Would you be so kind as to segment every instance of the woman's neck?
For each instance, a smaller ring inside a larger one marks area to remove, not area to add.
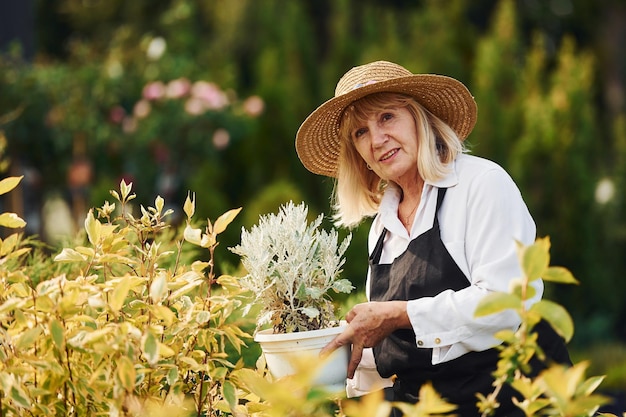
[[[421,200],[422,190],[425,182],[419,177],[417,181],[413,182],[410,186],[400,187],[402,192],[399,205],[398,206],[398,218],[410,234],[411,228],[416,212]]]

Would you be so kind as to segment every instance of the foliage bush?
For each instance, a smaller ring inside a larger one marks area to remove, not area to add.
[[[2,255],[0,305],[2,367],[0,374],[0,415],[97,415],[105,412],[109,415],[168,415],[172,409],[189,411],[178,415],[218,415],[219,409],[235,409],[236,388],[230,380],[232,370],[242,367],[241,350],[249,336],[242,330],[245,326],[233,313],[242,304],[242,290],[231,276],[216,277],[213,270],[215,260],[182,262],[184,239],[162,240],[162,234],[169,227],[163,199],[158,196],[153,207],[141,208],[141,217],[133,217],[128,203],[135,198],[130,185],[122,181],[120,192],[112,192],[118,203],[106,203],[96,211],[91,210],[85,219],[86,243],[63,249],[53,260],[67,265],[59,272],[47,261],[51,274],[35,279],[28,274],[32,267],[19,260],[30,250],[15,233],[2,242]],[[232,210],[207,226],[198,243],[212,255],[217,243],[217,236],[238,212]],[[193,212],[193,203],[189,198],[184,208],[191,226]],[[226,355],[228,346],[238,353],[234,360]],[[20,221],[10,216],[12,223],[3,222],[5,226],[20,226]]]
[[[201,228],[195,223],[195,197],[188,196],[183,207],[187,226],[172,235],[164,200],[158,196],[151,207],[140,206],[138,215],[131,211],[132,185],[121,181],[119,191],[110,192],[116,200],[88,213],[84,222],[85,230],[79,242],[52,256],[37,250],[37,245],[15,232],[0,242],[0,416],[89,415],[128,416],[339,416],[352,417],[385,416],[393,406],[408,416],[439,416],[454,409],[429,386],[422,387],[418,404],[397,404],[384,401],[378,392],[357,401],[334,397],[311,383],[320,361],[309,361],[299,364],[300,372],[290,378],[271,380],[261,357],[255,366],[245,366],[242,353],[251,336],[242,330],[251,326],[239,314],[249,298],[232,275],[216,275],[214,253],[219,237],[241,209],[230,210]],[[543,317],[567,340],[572,336],[573,324],[565,309],[545,299],[526,310],[525,300],[532,296],[530,282],[541,277],[552,282],[575,282],[568,269],[549,266],[549,240],[540,238],[534,245],[519,250],[524,275],[507,294],[493,294],[483,301],[476,314],[490,314],[510,307],[518,311],[524,323],[518,331],[498,334],[504,340],[494,394],[479,400],[485,416],[498,405],[493,398],[502,384],[510,383],[524,396],[518,403],[528,416],[591,416],[607,399],[594,393],[603,377],[585,378],[586,361],[568,369],[554,365],[532,381],[521,373],[531,356],[540,353],[531,329]],[[9,228],[24,228],[24,221],[13,213],[0,214],[0,225]],[[13,189],[21,178],[10,177],[0,182],[0,195]],[[209,261],[194,260],[199,248],[209,252]]]

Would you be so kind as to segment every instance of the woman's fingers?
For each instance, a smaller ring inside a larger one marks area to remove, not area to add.
[[[389,302],[372,302],[357,304],[346,314],[346,320],[349,324],[341,334],[337,336],[320,351],[320,356],[325,357],[340,347],[352,344],[351,356],[348,368],[348,377],[353,378],[356,369],[361,360],[363,349],[376,346],[383,339],[399,327],[411,326],[406,313],[406,302],[400,301],[391,301]]]
[[[355,372],[360,362],[361,362],[363,350],[363,346],[354,344],[352,346],[350,361],[348,362],[347,377],[350,379],[354,378]]]
[[[354,335],[354,332],[351,326],[348,325],[342,333],[338,335],[330,342],[320,351],[320,356],[324,357],[330,354],[337,349],[342,346],[352,343],[352,339]]]
[[[348,365],[347,374],[347,378],[353,378],[356,370],[362,358],[363,344],[361,343],[353,342],[354,334],[354,329],[349,325],[344,332],[337,336],[320,351],[320,357],[325,358],[337,349],[343,346],[352,344],[351,355]]]

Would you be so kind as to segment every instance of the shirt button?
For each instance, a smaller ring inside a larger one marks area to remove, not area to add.
[[[439,344],[441,343],[441,339],[440,338],[436,338],[435,340],[435,344]]]
[[[417,341],[418,346],[423,346],[423,344],[424,344],[422,340],[418,340],[420,341]]]

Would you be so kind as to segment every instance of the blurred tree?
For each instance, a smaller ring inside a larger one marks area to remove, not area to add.
[[[134,181],[143,196],[164,192],[174,201],[190,190],[202,191],[196,207],[208,216],[242,205],[247,220],[288,198],[304,199],[314,211],[328,213],[332,181],[308,173],[297,160],[292,142],[297,128],[312,109],[333,95],[336,80],[350,67],[377,59],[393,60],[416,72],[430,72],[451,75],[468,84],[479,105],[479,121],[469,140],[474,152],[503,164],[518,181],[542,234],[552,235],[554,261],[570,267],[584,284],[556,295],[576,315],[602,309],[603,319],[618,325],[626,316],[618,300],[625,287],[617,280],[626,270],[621,254],[626,244],[624,218],[624,95],[625,59],[620,52],[625,36],[625,8],[620,0],[589,2],[582,0],[448,0],[369,0],[227,1],[161,0],[107,1],[53,0],[36,2],[38,53],[33,65],[18,64],[5,56],[0,63],[0,115],[21,109],[19,117],[3,124],[11,156],[24,159],[41,171],[42,188],[66,187],[66,170],[74,160],[73,151],[81,141],[94,169],[89,192],[98,205],[123,176]],[[365,276],[366,223],[355,232],[345,273],[359,286]],[[227,106],[195,113],[193,86],[214,98],[226,98]],[[602,179],[609,179],[615,190],[611,200],[601,204],[593,200]],[[225,247],[238,240],[236,225],[223,236],[222,258],[229,259]]]
[[[500,3],[493,16],[493,21],[489,30],[477,43],[476,53],[473,70],[473,92],[479,108],[479,119],[470,139],[471,146],[480,154],[484,155],[505,166],[509,164],[509,151],[519,131],[521,123],[521,108],[523,104],[520,98],[520,72],[523,65],[524,47],[518,27],[518,18],[513,1],[505,0]]]

